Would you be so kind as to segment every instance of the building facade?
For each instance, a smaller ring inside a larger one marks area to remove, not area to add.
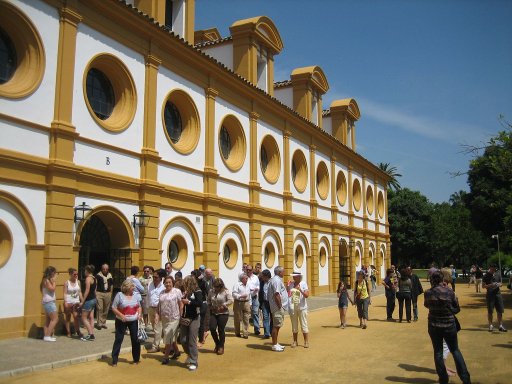
[[[361,114],[355,99],[336,100],[325,110],[321,99],[330,86],[320,66],[298,66],[287,80],[275,82],[274,69],[284,44],[274,22],[265,16],[233,22],[229,37],[221,37],[217,29],[194,31],[194,0],[0,0],[0,293],[0,338],[28,335],[43,323],[39,283],[44,269],[51,264],[59,271],[57,297],[62,310],[62,287],[67,277],[67,268],[109,263],[118,284],[133,265],[161,267],[168,261],[186,274],[204,263],[231,288],[245,262],[272,269],[280,263],[288,273],[301,270],[314,295],[334,291],[340,278],[352,283],[360,266],[373,264],[381,274],[390,263],[386,189],[388,176],[356,152],[356,124]]]

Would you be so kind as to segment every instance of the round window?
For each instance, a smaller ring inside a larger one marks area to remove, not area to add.
[[[238,250],[236,242],[232,239],[229,239],[225,244],[222,251],[222,255],[224,264],[230,269],[234,269],[236,265],[238,260]]]
[[[165,107],[164,113],[165,127],[168,134],[173,144],[178,143],[181,137],[183,130],[181,115],[178,109],[174,103],[167,101]]]
[[[337,175],[336,182],[336,191],[338,203],[343,206],[346,202],[347,194],[347,184],[344,172],[343,171],[339,171]]]
[[[297,191],[301,193],[306,189],[308,179],[306,157],[305,159],[304,153],[300,150],[296,150],[293,155],[292,160],[292,180]]]
[[[7,33],[0,27],[0,84],[4,84],[10,80],[14,74],[17,67],[17,55],[15,47],[13,42]]]
[[[91,68],[87,74],[86,85],[87,97],[90,105],[95,114],[99,119],[104,120],[110,117],[114,109],[115,101],[114,91],[111,82],[103,72],[95,68]]]
[[[298,245],[295,251],[295,264],[297,268],[301,268],[303,264],[304,258],[304,254],[303,247],[300,245]]]
[[[368,186],[366,192],[366,203],[367,211],[369,215],[372,215],[374,210],[374,197],[373,190],[371,186]]]
[[[352,192],[353,202],[353,206],[356,211],[359,211],[361,207],[361,199],[362,201],[361,194],[361,185],[359,179],[354,179],[353,184]]]
[[[325,162],[321,161],[317,167],[317,172],[316,176],[317,182],[317,189],[319,197],[323,200],[327,199],[329,192],[329,175],[327,167]]]
[[[244,163],[246,154],[246,141],[243,129],[239,121],[233,115],[229,115],[224,118],[218,133],[218,142],[221,159],[229,170],[235,172],[241,169]]]
[[[180,235],[175,235],[171,240],[168,247],[168,261],[172,263],[174,269],[178,270],[182,269],[185,265],[187,260],[188,254],[187,244],[184,238]]]
[[[320,249],[319,259],[319,263],[321,267],[325,267],[327,258],[327,254],[325,246]]]
[[[267,268],[271,268],[274,264],[275,260],[275,248],[273,244],[269,242],[269,243],[266,244],[264,252],[264,264],[265,264]]]
[[[279,148],[275,139],[271,136],[267,134],[262,141],[260,148],[260,163],[261,171],[263,175],[268,182],[272,184],[276,183],[279,178],[280,174],[280,157]]]
[[[12,253],[13,244],[13,240],[11,232],[7,226],[4,222],[0,220],[0,268],[6,264],[10,258]]]
[[[382,219],[384,216],[384,197],[382,191],[379,191],[378,195],[378,199],[377,203],[378,207],[378,213],[380,218]]]

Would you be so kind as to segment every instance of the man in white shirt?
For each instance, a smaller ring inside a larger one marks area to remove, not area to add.
[[[259,314],[259,303],[258,294],[260,286],[260,282],[258,276],[253,273],[253,269],[252,265],[247,265],[246,269],[246,273],[248,277],[248,285],[250,289],[251,295],[251,311],[255,335],[260,335]]]
[[[163,280],[166,276],[166,271],[163,269],[157,269],[153,274],[153,278],[148,287],[147,299],[149,304],[148,308],[149,320],[155,333],[154,340],[150,349],[147,350],[147,352],[158,352],[160,349],[160,343],[162,339],[162,324],[157,312],[157,308],[159,304],[159,299],[160,295],[165,289],[163,282]]]
[[[287,290],[283,282],[284,269],[281,265],[274,268],[274,275],[270,281],[268,289],[268,296],[273,323],[272,334],[272,350],[278,352],[284,351],[284,346],[278,344],[278,336],[280,328],[284,325],[284,317],[289,303]]]
[[[251,293],[250,288],[248,284],[248,276],[244,273],[240,275],[240,281],[235,284],[232,291],[232,295],[234,299],[234,305],[233,309],[234,313],[234,321],[235,333],[237,337],[241,337],[240,328],[240,321],[243,320],[243,338],[248,339],[249,320],[251,312]]]

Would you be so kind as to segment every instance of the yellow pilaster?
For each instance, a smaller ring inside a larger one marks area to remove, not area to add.
[[[204,185],[203,190],[206,195],[215,196],[217,193],[217,184],[218,174],[215,168],[215,139],[216,135],[215,118],[215,101],[218,94],[218,91],[212,87],[209,87],[205,89],[206,102],[205,125],[205,156],[204,177],[203,181]],[[213,83],[212,79],[209,80]]]

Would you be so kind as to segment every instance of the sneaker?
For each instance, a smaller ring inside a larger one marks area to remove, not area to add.
[[[285,346],[281,345],[278,343],[276,345],[283,349],[285,349]]]
[[[195,371],[197,369],[197,365],[193,364],[190,364],[188,368],[190,372],[191,371]]]
[[[507,329],[502,325],[500,325],[499,330],[501,332],[507,332]]]
[[[493,328],[494,329],[492,324],[490,325],[489,326],[488,332],[489,330],[489,332],[493,332]]]
[[[367,325],[366,324],[362,326],[362,329],[367,329]]]
[[[95,336],[93,335],[84,335],[86,336],[82,336],[81,339],[83,341],[93,341],[95,340]]]
[[[284,351],[284,348],[278,344],[272,346],[272,351],[280,352]]]
[[[49,336],[45,336],[43,339],[43,341],[48,342],[56,342],[56,338],[51,337]]]

